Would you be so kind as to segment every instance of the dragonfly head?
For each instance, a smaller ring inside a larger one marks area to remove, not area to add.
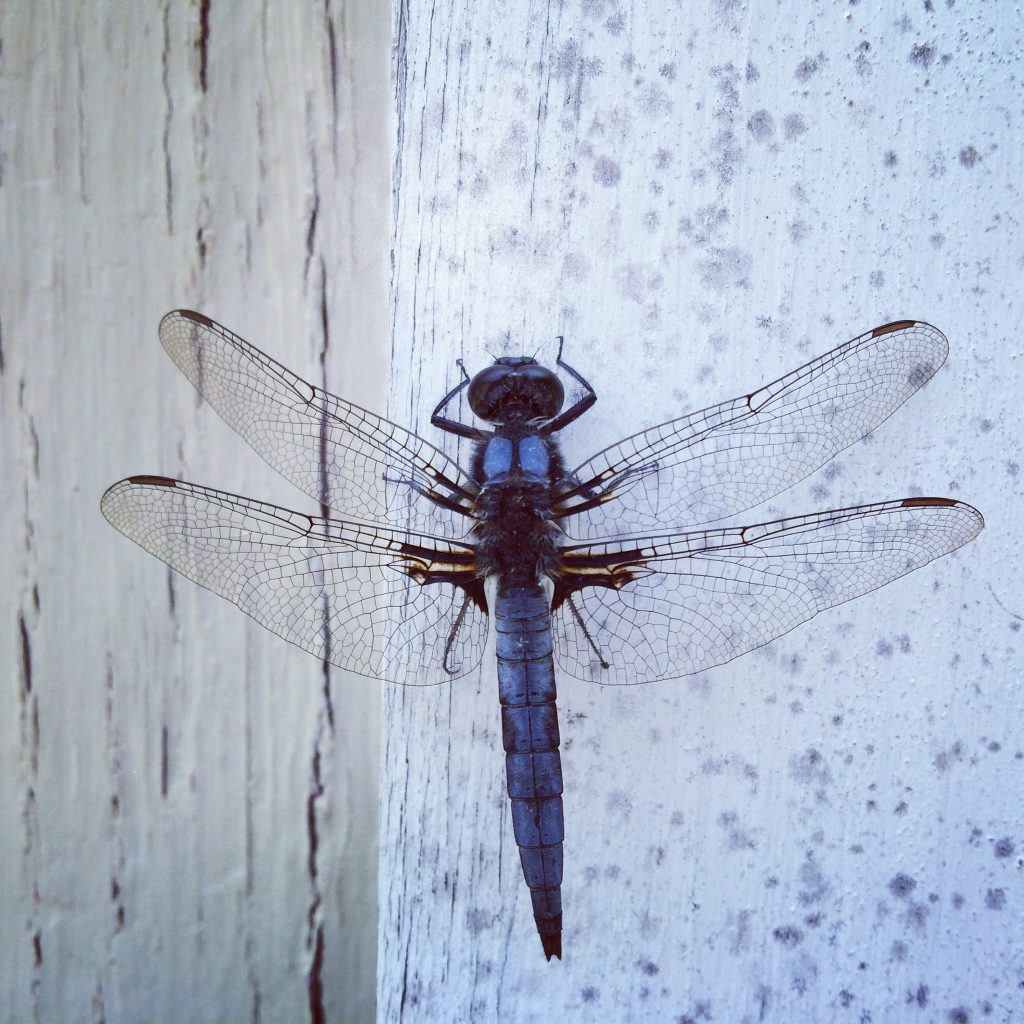
[[[487,422],[503,423],[554,418],[564,403],[564,388],[556,375],[531,357],[521,356],[504,356],[496,359],[494,363],[475,375],[469,385],[468,400],[473,413]]]

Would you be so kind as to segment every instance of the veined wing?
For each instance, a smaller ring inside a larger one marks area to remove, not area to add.
[[[164,316],[159,329],[161,343],[173,360],[215,410],[272,467],[321,504],[344,515],[365,521],[385,521],[394,526],[451,538],[465,537],[473,521],[451,507],[453,502],[462,506],[479,488],[461,469],[438,449],[411,432],[309,383],[225,328],[199,313],[180,309]],[[427,495],[439,495],[447,504],[432,502]]]
[[[912,498],[783,519],[751,526],[629,538],[620,541],[568,547],[562,551],[565,583],[556,583],[554,625],[556,656],[564,672],[581,679],[612,684],[632,684],[682,676],[712,668],[769,642],[822,611],[876,589],[971,541],[985,525],[982,517],[972,506],[946,498]],[[568,594],[589,578],[593,583]]]
[[[935,374],[945,359],[949,347],[943,334],[927,323],[901,320],[878,328],[848,342],[750,394],[668,422],[632,436],[598,453],[574,471],[570,490],[560,497],[565,511],[577,503],[593,506],[562,521],[570,536],[585,539],[714,522],[753,507],[792,486],[878,426]]]
[[[487,634],[487,613],[461,586],[473,587],[473,548],[428,536],[301,514],[262,502],[162,477],[133,477],[114,484],[102,497],[101,512],[116,529],[193,581],[230,600],[266,628],[329,663],[357,673],[415,685],[444,682],[470,671],[478,664]],[[423,585],[419,582],[427,573],[435,576]]]

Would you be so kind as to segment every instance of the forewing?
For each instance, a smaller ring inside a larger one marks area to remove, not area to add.
[[[563,553],[566,566],[606,563],[610,576],[625,580],[631,572],[648,572],[618,588],[591,585],[575,593],[554,612],[555,653],[563,671],[578,678],[610,684],[631,684],[683,676],[715,667],[778,638],[819,612],[881,587],[976,538],[984,524],[981,514],[969,505],[944,498],[912,498],[779,520],[754,526],[635,538],[619,542],[567,548]]]
[[[562,524],[571,536],[584,539],[710,523],[754,507],[796,483],[875,428],[935,374],[947,355],[948,343],[940,331],[924,322],[903,321],[880,327],[854,339],[751,394],[654,427],[611,446],[578,467],[570,477],[577,488],[567,505],[603,496],[610,500],[564,520]]]
[[[422,495],[427,492],[457,499],[476,492],[477,486],[441,451],[407,430],[310,384],[219,324],[196,312],[180,310],[165,315],[159,329],[161,343],[176,364],[219,415],[278,472],[320,503],[348,517],[369,521],[385,521],[400,528],[451,538],[465,537],[473,520]]]
[[[230,600],[266,628],[329,663],[359,674],[419,685],[447,681],[477,666],[487,635],[487,615],[457,587],[438,583],[421,585],[405,574],[406,569],[463,572],[473,559],[471,547],[415,534],[305,515],[276,506],[183,482],[157,477],[133,477],[113,485],[102,498],[101,512],[116,529],[193,581]]]

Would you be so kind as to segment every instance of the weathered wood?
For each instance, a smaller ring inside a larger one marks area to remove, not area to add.
[[[379,407],[385,400],[390,132],[390,11],[370,5],[82,4],[45,1],[0,9],[3,104],[0,169],[2,437],[5,714],[0,715],[0,964],[0,1018],[10,1021],[352,1021],[373,1019],[375,963],[379,690],[373,683],[335,673],[251,623],[235,609],[179,579],[113,531],[97,510],[103,488],[132,472],[176,475],[312,511],[316,504],[283,482],[202,403],[157,344],[156,323],[169,308],[189,305],[219,318],[300,373]]]
[[[569,447],[579,458],[630,431],[750,390],[871,326],[907,316],[935,321],[951,337],[952,355],[942,374],[874,436],[771,505],[768,516],[936,491],[976,502],[990,519],[976,544],[726,667],[676,683],[604,691],[560,678],[566,820],[564,961],[543,961],[505,805],[494,669],[440,690],[386,690],[379,1016],[384,1021],[830,1020],[845,1012],[869,1019],[1014,1013],[1022,964],[1015,866],[1021,840],[1015,638],[1024,596],[1006,554],[1016,546],[1020,368],[1005,340],[1019,337],[1015,216],[1021,88],[1009,61],[1022,39],[1009,8],[733,3],[421,4],[399,2],[396,25],[398,110],[393,292],[393,417],[425,427],[432,403],[458,379],[457,356],[477,370],[495,353],[524,352],[552,361],[556,334],[601,396],[597,408],[573,429]]]

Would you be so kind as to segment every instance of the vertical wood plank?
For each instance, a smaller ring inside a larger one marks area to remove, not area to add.
[[[694,679],[608,691],[560,678],[566,813],[565,960],[545,964],[534,930],[505,805],[494,670],[434,692],[386,690],[379,1012],[382,1021],[757,1020],[905,1019],[908,1012],[945,1019],[1013,1018],[1021,969],[1016,873],[1022,830],[1014,722],[1020,710],[1017,633],[1024,600],[1012,563],[1020,520],[1016,439],[1020,432],[1016,215],[1021,87],[1008,55],[1020,49],[1020,29],[1009,8],[909,3],[887,5],[711,2],[662,6],[633,2],[439,4],[398,2],[396,16],[398,125],[394,235],[392,416],[424,427],[432,404],[457,378],[456,357],[475,371],[497,354],[526,351],[551,364],[557,334],[601,398],[566,441],[572,463],[637,429],[751,390],[871,326],[910,316],[936,322],[951,338],[950,364],[908,408],[821,473],[753,514],[760,518],[907,495],[941,493],[975,502],[990,518],[979,542],[873,595],[829,613],[760,652]]]
[[[390,11],[370,5],[230,5],[216,2],[83,5],[46,0],[0,10],[3,127],[0,136],[0,232],[5,250],[0,303],[4,596],[0,859],[0,1018],[7,1020],[369,1021],[374,1011],[379,696],[376,685],[329,671],[248,621],[237,610],[179,579],[108,527],[97,510],[103,488],[131,472],[171,474],[309,510],[311,503],[274,475],[198,398],[159,348],[155,328],[164,311],[186,305],[214,315],[306,377],[379,406],[385,395],[390,134]]]

